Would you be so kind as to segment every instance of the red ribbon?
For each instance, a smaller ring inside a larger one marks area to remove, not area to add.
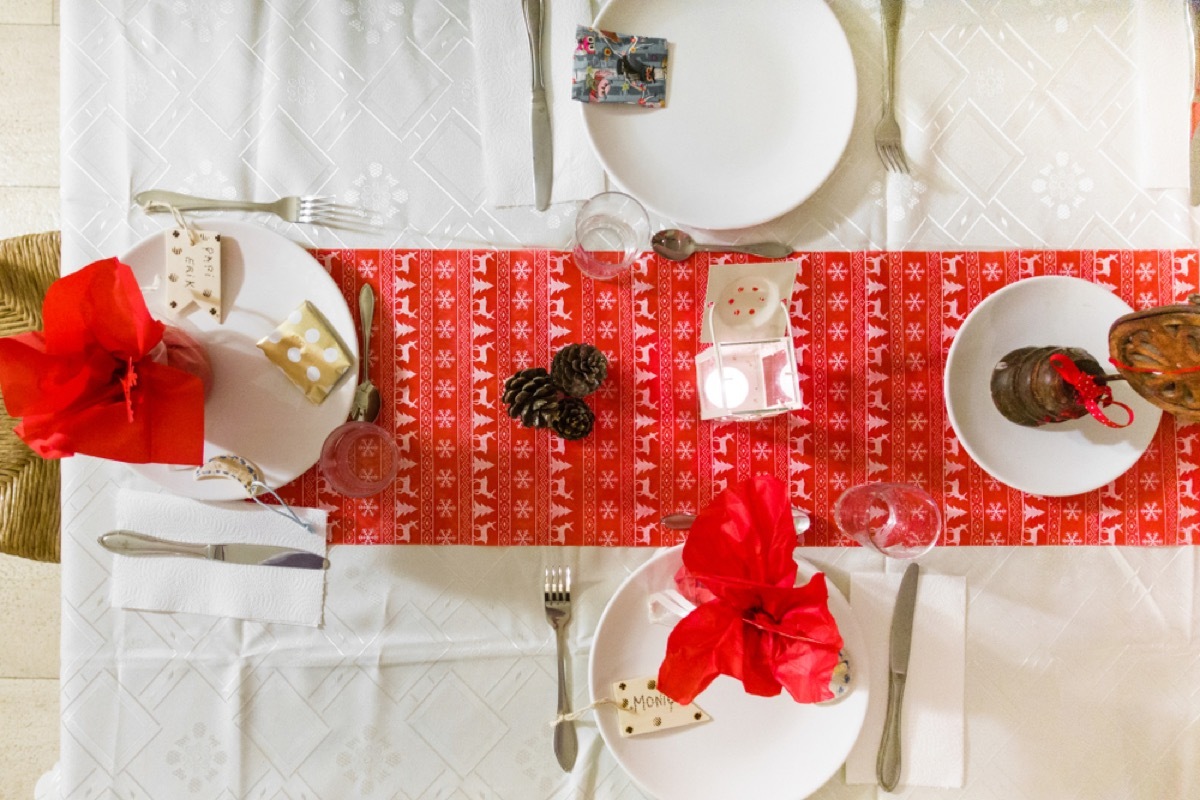
[[[1200,372],[1200,365],[1188,367],[1181,367],[1174,369],[1163,369],[1151,367],[1137,367],[1121,363],[1114,358],[1110,358],[1109,361],[1120,370],[1134,373],[1162,375],[1179,375]]]
[[[1134,417],[1134,412],[1128,405],[1114,400],[1111,387],[1097,384],[1094,376],[1081,370],[1076,363],[1063,353],[1055,353],[1049,357],[1049,362],[1055,371],[1076,390],[1080,400],[1092,416],[1105,425],[1112,428],[1122,428],[1132,424]],[[1123,423],[1118,423],[1110,419],[1103,411],[1101,406],[1115,405],[1125,410],[1129,418]]]
[[[136,368],[133,358],[126,358],[126,369],[120,380],[123,391],[127,413],[127,420],[132,423],[135,420],[133,390],[138,382]]]

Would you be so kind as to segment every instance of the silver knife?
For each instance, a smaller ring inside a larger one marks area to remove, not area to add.
[[[901,582],[893,614],[891,632],[888,696],[886,715],[876,766],[878,783],[886,791],[891,792],[898,783],[901,769],[901,740],[900,731],[901,711],[911,649],[911,643],[919,573],[919,567],[915,562],[907,567]]]
[[[549,113],[543,82],[542,67],[543,0],[521,0],[529,39],[532,65],[532,111],[531,116],[532,150],[535,185],[535,205],[538,210],[547,210],[550,200],[553,178],[553,154]]]
[[[241,564],[275,566],[309,569],[325,569],[328,565],[328,559],[318,554],[286,547],[238,543],[201,544],[172,541],[125,530],[115,530],[100,536],[98,540],[101,545],[112,552],[127,556],[187,557]]]
[[[1190,26],[1191,61],[1193,82],[1193,89],[1191,101],[1192,109],[1200,100],[1200,41],[1200,0],[1188,0],[1187,9]],[[1190,174],[1190,201],[1193,206],[1200,205],[1200,125],[1191,135],[1189,152]]]

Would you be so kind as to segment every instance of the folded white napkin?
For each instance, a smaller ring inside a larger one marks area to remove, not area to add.
[[[966,578],[920,573],[912,645],[901,719],[901,770],[899,788],[911,786],[958,788],[964,783],[964,703]],[[854,573],[851,577],[851,606],[866,638],[870,668],[870,698],[862,731],[846,763],[847,784],[876,784],[876,760],[886,712],[891,619],[902,574]]]
[[[500,207],[534,205],[530,99],[531,68],[528,39],[520,0],[493,0],[471,4],[472,31],[476,52],[476,84],[480,107],[480,121],[487,204]],[[554,172],[551,202],[570,202],[588,198],[605,190],[604,172],[590,149],[578,103],[570,98],[570,93],[576,24],[590,24],[592,17],[590,0],[546,0],[543,47],[543,74],[551,120]]]
[[[140,610],[188,613],[319,627],[322,621],[325,570],[220,563],[191,558],[113,556],[111,600],[114,607]],[[258,505],[244,502],[204,503],[171,495],[121,490],[117,500],[117,525],[121,528],[156,537],[191,543],[242,543],[278,545],[325,555],[326,511],[303,508],[294,511],[313,528],[310,534],[295,522]]]
[[[1190,128],[1189,100],[1192,92],[1190,52],[1185,4],[1167,0],[1145,0],[1137,4],[1136,49],[1138,68],[1134,71],[1139,105],[1137,117],[1139,124],[1139,182],[1144,189],[1189,187],[1189,135]]]

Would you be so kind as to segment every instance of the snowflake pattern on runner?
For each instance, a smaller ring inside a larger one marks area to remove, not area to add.
[[[851,545],[830,523],[830,511],[841,490],[860,482],[883,480],[911,482],[928,488],[944,509],[944,545],[1172,545],[1198,542],[1200,427],[1181,427],[1166,414],[1149,449],[1128,473],[1104,488],[1070,498],[1042,498],[1008,488],[977,467],[955,438],[944,408],[942,374],[949,346],[970,309],[1004,285],[1036,275],[1073,275],[1106,287],[1137,308],[1182,301],[1196,288],[1200,272],[1195,251],[801,252],[791,311],[804,409],[752,424],[700,422],[693,361],[709,264],[754,262],[740,255],[696,255],[686,268],[645,253],[618,283],[598,283],[581,277],[566,253],[542,251],[341,251],[315,252],[352,305],[364,280],[373,284],[381,303],[372,340],[379,357],[374,378],[384,394],[380,424],[393,431],[401,453],[396,482],[371,503],[340,497],[312,469],[280,492],[290,503],[330,508],[332,543],[528,545],[666,546],[684,538],[658,524],[666,513],[694,513],[725,487],[756,474],[771,473],[789,482],[797,506],[813,514],[804,545]],[[587,400],[597,415],[596,429],[584,440],[569,442],[511,421],[499,400],[504,379],[520,368],[548,366],[555,351],[572,342],[595,343],[610,359],[609,379]]]

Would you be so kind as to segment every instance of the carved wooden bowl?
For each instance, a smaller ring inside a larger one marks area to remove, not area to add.
[[[1124,315],[1111,326],[1109,334],[1110,355],[1117,369],[1135,391],[1149,402],[1187,422],[1200,422],[1200,295],[1192,294],[1186,304],[1157,307]]]

